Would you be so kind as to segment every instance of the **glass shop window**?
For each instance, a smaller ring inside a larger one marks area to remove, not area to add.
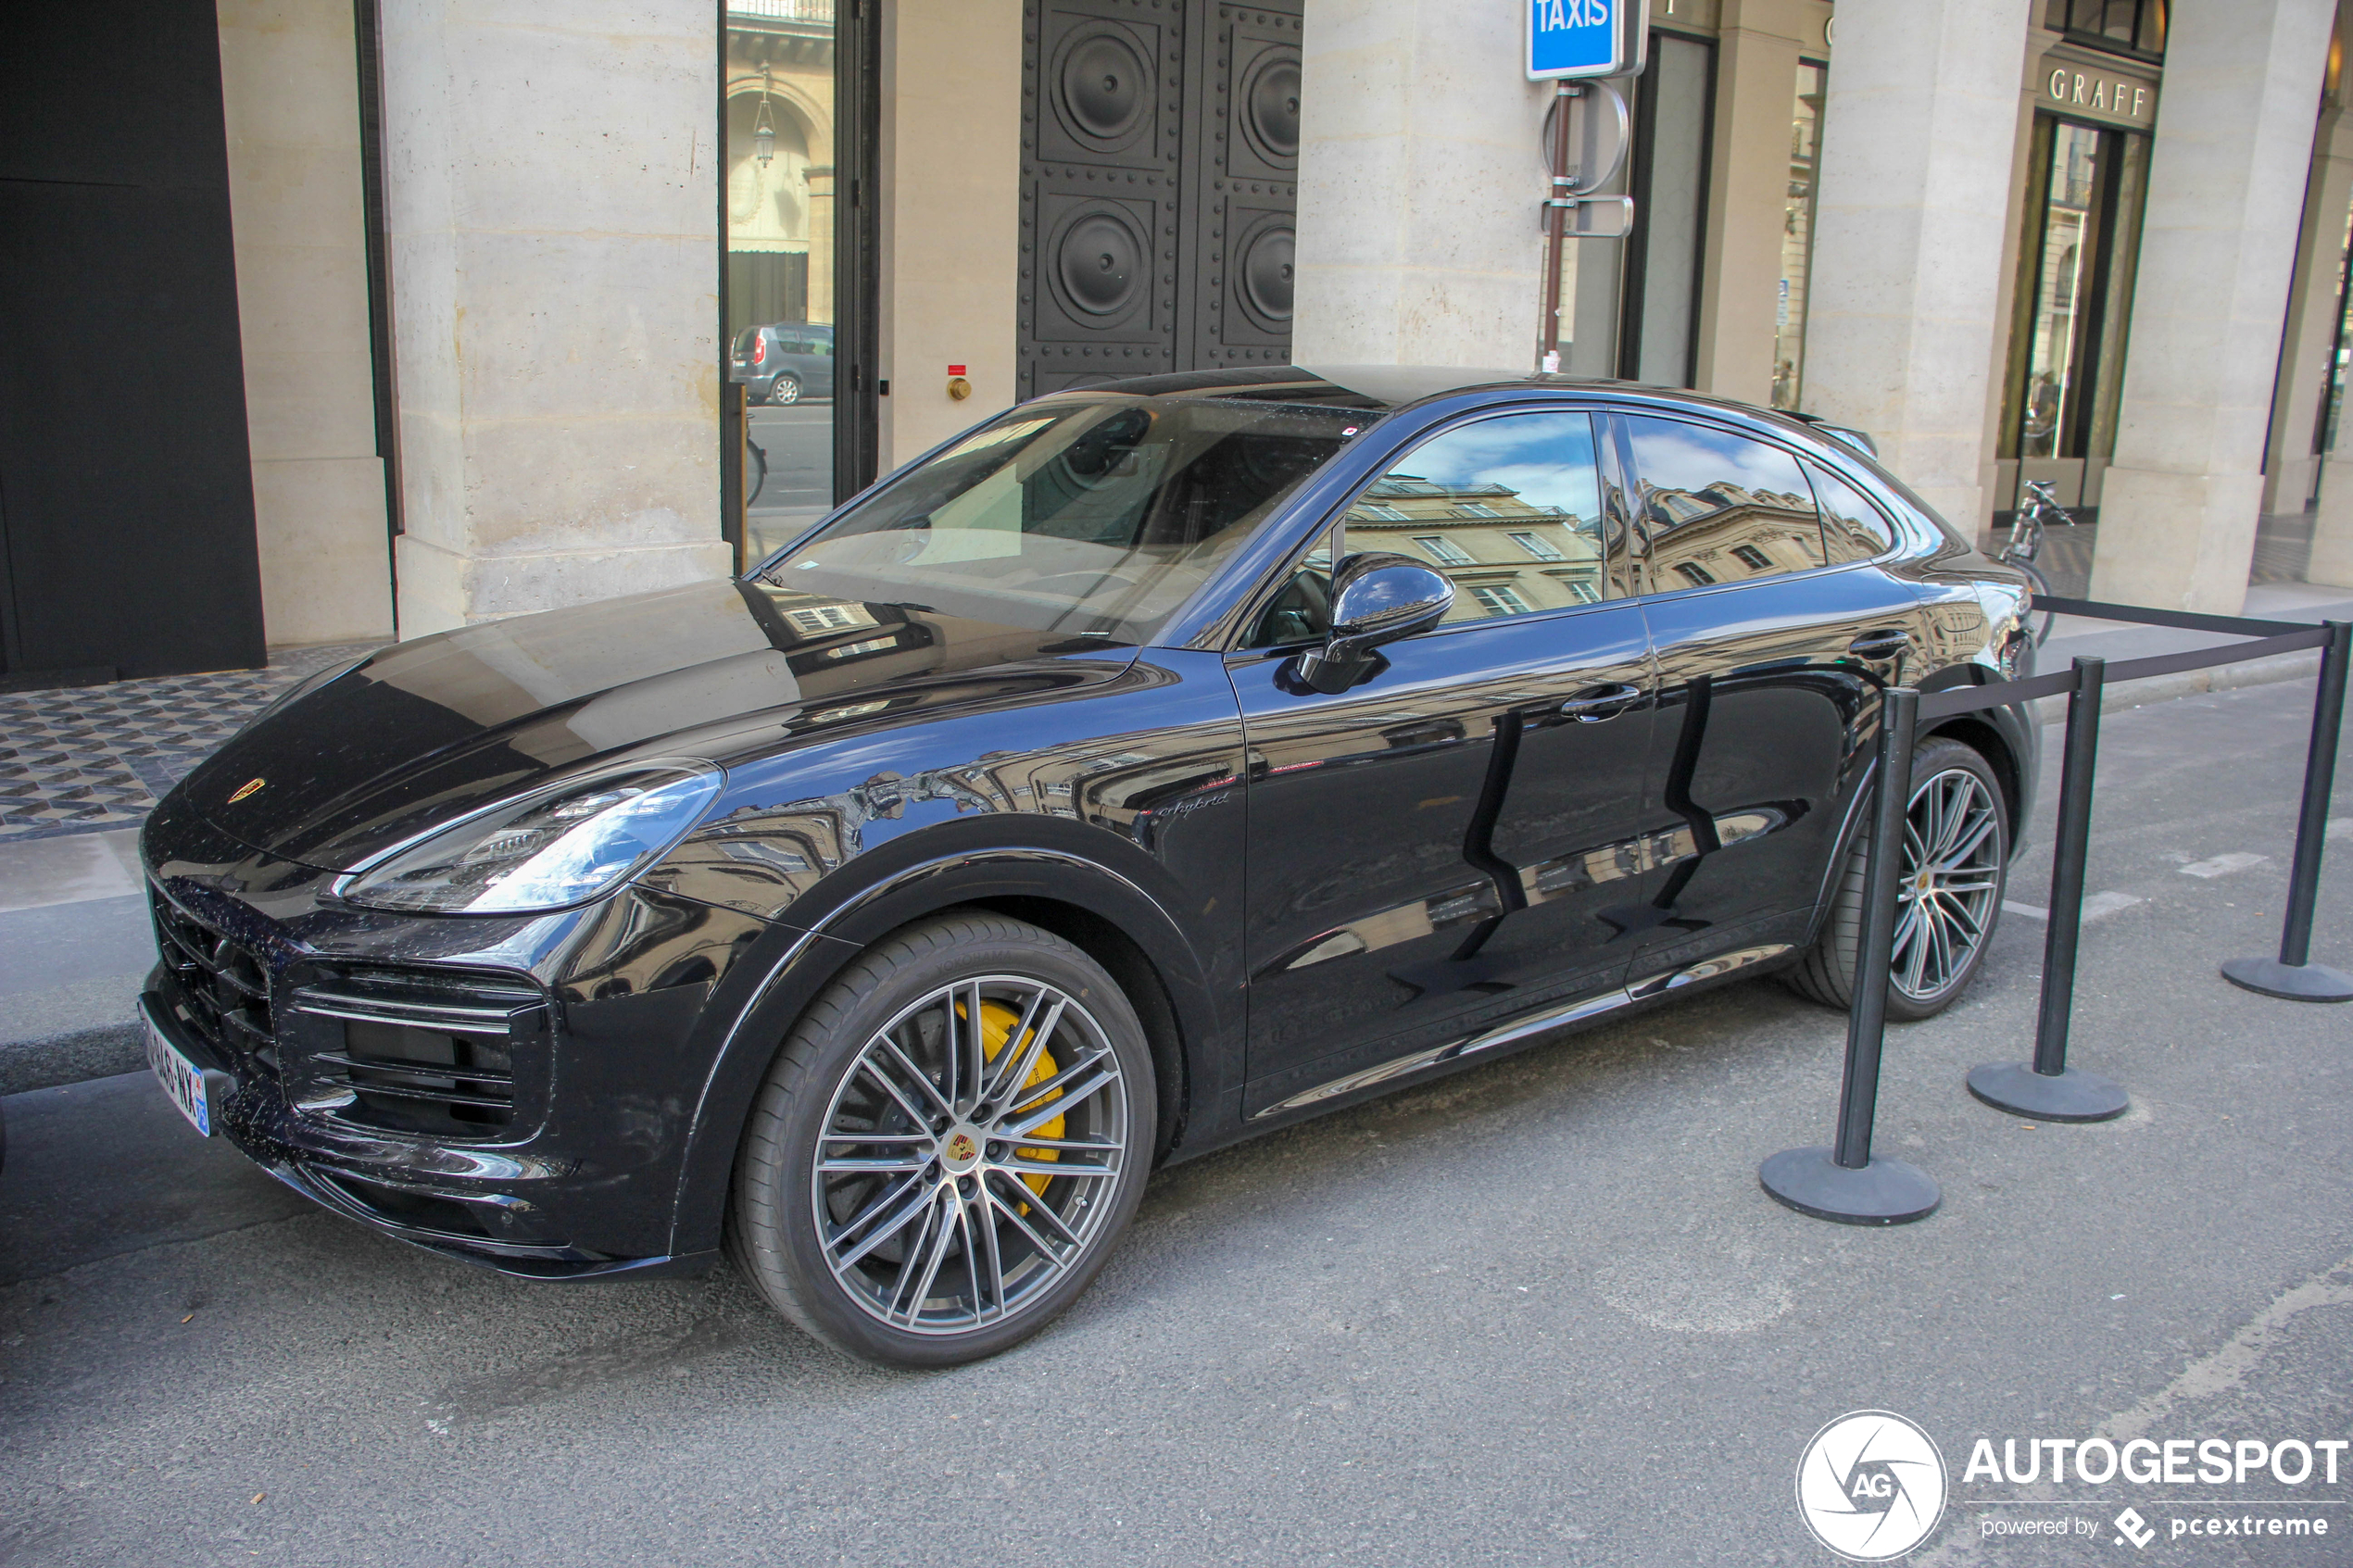
[[[2148,137],[2038,114],[2032,146],[1999,454],[2003,458],[2054,459],[2107,458],[2112,453],[2146,177]]]
[[[2169,6],[2166,0],[2051,0],[2045,19],[2046,26],[2064,34],[2071,42],[2154,62],[2164,57]]]
[[[1802,406],[1805,334],[1822,112],[1826,93],[1827,67],[1818,62],[1801,61],[1797,68],[1776,311],[1775,357],[1770,402],[1775,408],[1796,409]]]
[[[1715,45],[1701,40],[1654,30],[1649,41],[1650,59],[1634,91],[1635,132],[1630,187],[1635,205],[1635,228],[1626,243],[1618,375],[1653,384],[1690,387],[1694,376],[1715,66]]]
[[[741,388],[741,420],[731,419],[730,440],[739,444],[741,479],[734,497],[746,561],[756,561],[800,533],[834,505],[836,314],[835,239],[837,223],[835,81],[837,0],[727,0],[724,7],[723,145],[724,243],[722,319],[728,381]]]

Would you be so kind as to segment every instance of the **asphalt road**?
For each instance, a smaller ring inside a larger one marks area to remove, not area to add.
[[[2075,1057],[2133,1090],[2128,1117],[2089,1128],[2030,1125],[1975,1104],[1960,1088],[1968,1066],[2029,1053],[2042,925],[2007,917],[1978,989],[1947,1017],[1892,1035],[1880,1144],[1943,1182],[1944,1209],[1919,1225],[1868,1232],[1800,1218],[1757,1191],[1761,1158],[1830,1134],[1843,1022],[1762,982],[1688,1000],[1164,1173],[1097,1288],[1045,1336],[987,1365],[917,1376],[849,1364],[772,1318],[736,1278],[577,1287],[524,1285],[409,1250],[298,1202],[192,1131],[136,1076],[14,1098],[0,1219],[0,1560],[9,1563],[454,1563],[1748,1564],[1831,1562],[1800,1523],[1793,1476],[1807,1438],[1843,1412],[1878,1407],[1916,1420],[1941,1446],[1957,1501],[1913,1562],[2053,1564],[2141,1561],[2109,1524],[2128,1503],[2158,1531],[2145,1555],[2179,1562],[2317,1565],[2353,1562],[2353,1457],[2331,1484],[2047,1485],[1962,1477],[1976,1438],[2353,1438],[2353,1010],[2265,1001],[2222,985],[2215,962],[2275,944],[2309,683],[2186,698],[2108,717],[2091,884],[2113,909],[2085,928]],[[2353,965],[2353,839],[2342,834],[2322,922],[2323,954]],[[2325,1518],[2326,1537],[2172,1537],[2175,1524]],[[2051,781],[2011,897],[2045,904]],[[2082,1519],[2094,1536],[1988,1536],[2023,1522]]]

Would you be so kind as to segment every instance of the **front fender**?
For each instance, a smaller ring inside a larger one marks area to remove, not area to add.
[[[1178,1113],[1228,1102],[1239,1085],[1241,1040],[1239,959],[1170,905],[1175,884],[1149,858],[1115,840],[1076,847],[1039,842],[1045,822],[960,823],[893,842],[855,861],[857,882],[829,876],[831,899],[802,927],[775,926],[735,969],[736,981],[712,997],[709,1014],[723,1034],[699,1097],[682,1165],[673,1250],[702,1251],[719,1245],[736,1149],[759,1088],[782,1043],[809,1003],[869,944],[911,922],[952,907],[1016,901],[1058,906],[1112,926],[1144,956],[1165,994],[1189,1095]],[[1072,833],[1098,836],[1075,823]]]

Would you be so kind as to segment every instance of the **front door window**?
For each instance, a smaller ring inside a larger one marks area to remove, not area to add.
[[[1449,621],[1473,621],[1590,604],[1609,596],[1605,566],[1607,538],[1593,422],[1585,413],[1548,412],[1512,415],[1463,425],[1421,444],[1376,482],[1345,514],[1344,553],[1388,552],[1420,558],[1450,577],[1457,592]]]

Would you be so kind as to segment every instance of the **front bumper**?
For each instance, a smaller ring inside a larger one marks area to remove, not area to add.
[[[168,966],[152,971],[139,1004],[147,1020],[216,1085],[229,1086],[214,1106],[216,1132],[271,1175],[331,1210],[426,1250],[531,1278],[561,1279],[700,1272],[715,1254],[622,1256],[560,1240],[560,1212],[571,1206],[560,1191],[535,1192],[535,1184],[560,1172],[514,1148],[468,1148],[326,1128],[298,1117],[279,1079],[208,1042],[191,1026],[186,998]]]
[[[142,844],[161,962],[149,977],[143,1004],[158,1030],[197,1065],[227,1075],[215,1126],[248,1158],[325,1207],[413,1245],[516,1274],[547,1279],[699,1271],[716,1255],[717,1233],[681,1235],[678,1219],[690,1131],[734,1010],[725,995],[730,970],[774,928],[748,916],[634,886],[587,908],[535,916],[450,919],[386,915],[342,904],[326,891],[333,874],[276,859],[230,839],[169,798],[151,818]]]

